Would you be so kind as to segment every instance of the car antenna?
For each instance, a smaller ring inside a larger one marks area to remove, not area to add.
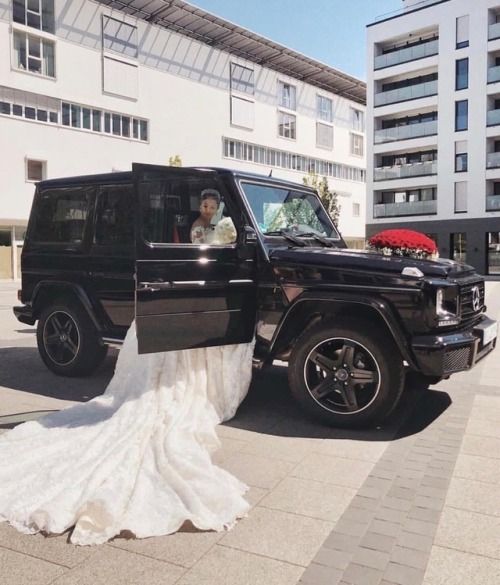
[[[272,168],[269,173],[268,177],[272,177],[272,170],[273,172]]]

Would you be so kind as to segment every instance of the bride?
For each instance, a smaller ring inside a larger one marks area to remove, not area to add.
[[[253,343],[142,355],[138,355],[135,328],[132,324],[119,355],[114,376],[102,396],[19,426],[0,437],[0,521],[6,521],[23,533],[61,533],[72,527],[71,542],[80,545],[102,544],[126,529],[139,538],[169,534],[178,530],[184,522],[189,521],[198,529],[220,531],[231,527],[238,518],[245,515],[249,507],[243,496],[247,487],[232,475],[212,463],[210,455],[219,445],[214,426],[233,417],[250,384]]]

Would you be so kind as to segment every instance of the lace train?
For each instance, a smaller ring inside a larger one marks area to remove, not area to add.
[[[246,514],[249,506],[243,497],[247,487],[228,472],[212,464],[210,454],[220,445],[214,428],[220,421],[231,419],[247,392],[250,381],[253,343],[138,356],[135,326],[131,326],[119,356],[115,373],[104,394],[90,401],[21,425],[0,437],[0,521],[8,521],[23,533],[61,533],[74,525],[70,539],[74,544],[85,545],[103,543],[124,530],[130,530],[137,538],[174,533],[188,519],[199,529],[219,531],[231,527],[237,518]]]

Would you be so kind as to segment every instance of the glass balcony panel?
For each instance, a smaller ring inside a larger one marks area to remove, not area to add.
[[[500,23],[496,23],[489,25],[489,29],[488,38],[490,40],[492,40],[500,38]]]
[[[500,123],[500,109],[495,109],[497,110],[491,110],[487,112],[487,126],[499,125]]]
[[[500,152],[493,152],[487,154],[487,168],[489,169],[496,168],[500,168]]]
[[[381,55],[375,57],[375,63],[374,68],[375,70],[408,62],[430,56],[438,54],[439,50],[439,44],[437,39],[410,47],[407,47]]]
[[[488,70],[488,83],[492,83],[500,81],[500,66],[493,66],[495,67],[490,67]]]
[[[388,217],[418,215],[433,214],[437,213],[437,200],[431,200],[427,201],[421,201],[398,203],[376,204],[374,206],[374,218]]]
[[[437,80],[427,82],[378,93],[375,96],[375,106],[380,106],[429,96],[437,94]]]
[[[437,174],[437,161],[428,161],[424,162],[380,168],[376,168],[374,174],[374,180],[378,181],[404,178],[421,176]]]
[[[500,195],[491,195],[486,197],[486,211],[500,211]]]
[[[437,134],[437,120],[430,121],[416,124],[411,124],[392,128],[377,130],[375,132],[375,143],[377,144],[387,142],[426,136]]]

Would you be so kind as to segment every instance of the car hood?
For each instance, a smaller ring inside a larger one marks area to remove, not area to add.
[[[273,264],[278,264],[313,267],[313,266],[386,273],[394,274],[400,274],[405,267],[417,267],[426,277],[443,278],[460,278],[474,274],[475,269],[469,265],[461,264],[449,259],[421,260],[406,257],[386,256],[376,252],[345,249],[311,247],[295,248],[278,247],[269,251],[269,258]]]

